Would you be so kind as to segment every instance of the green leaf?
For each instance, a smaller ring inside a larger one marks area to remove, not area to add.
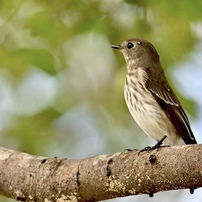
[[[24,63],[22,64],[24,67],[28,65],[32,65],[37,67],[52,75],[56,75],[56,71],[54,65],[54,59],[52,55],[46,50],[42,49],[22,49],[24,48],[16,50],[12,54],[12,59],[19,64],[20,63]],[[13,65],[14,68],[15,64],[15,62]]]

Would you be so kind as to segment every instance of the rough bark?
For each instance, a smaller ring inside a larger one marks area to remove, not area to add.
[[[31,155],[21,152],[3,148],[0,148],[0,194],[22,201],[50,202],[51,201],[57,202],[68,201],[95,201],[131,195],[146,194],[152,194],[160,191],[190,188],[197,188],[202,186],[202,145],[187,145],[176,147],[164,147],[160,149],[147,152],[138,153],[138,151],[124,152],[115,154],[98,156],[85,159],[76,160],[56,157],[52,158],[43,157]]]

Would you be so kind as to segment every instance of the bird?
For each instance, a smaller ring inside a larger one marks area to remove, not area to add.
[[[163,145],[172,146],[190,144],[198,144],[191,129],[190,123],[186,114],[176,95],[172,89],[166,77],[160,61],[160,57],[156,49],[149,41],[139,38],[131,38],[118,45],[111,45],[112,48],[120,51],[123,55],[127,65],[127,70],[124,89],[124,95],[127,106],[133,118],[143,131],[149,136],[155,139],[157,142],[153,147],[149,147],[149,149],[154,149]]]

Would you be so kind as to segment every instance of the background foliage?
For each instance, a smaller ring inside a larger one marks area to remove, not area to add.
[[[127,148],[142,148],[154,142],[139,129],[131,117],[125,105],[123,94],[123,86],[126,72],[125,63],[121,54],[110,49],[110,44],[118,44],[127,38],[136,37],[144,38],[152,42],[160,53],[162,64],[171,83],[178,95],[191,120],[196,137],[200,143],[199,135],[202,131],[200,124],[202,104],[198,97],[202,96],[201,90],[202,62],[200,56],[202,52],[202,1],[197,0],[193,2],[185,0],[178,1],[114,0],[60,0],[56,1],[22,0],[0,0],[0,7],[0,130],[1,146],[45,156],[58,156],[72,158],[82,158],[97,155],[122,151]],[[163,198],[169,201],[199,200],[202,196],[197,189],[195,196],[191,196],[185,191],[158,193],[150,201],[159,201]],[[113,201],[135,200],[147,201],[149,196],[136,196],[123,199],[116,199]],[[0,201],[14,201],[1,197]]]

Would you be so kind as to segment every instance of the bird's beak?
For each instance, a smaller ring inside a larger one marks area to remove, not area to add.
[[[120,50],[123,48],[121,45],[111,45],[112,48]]]

